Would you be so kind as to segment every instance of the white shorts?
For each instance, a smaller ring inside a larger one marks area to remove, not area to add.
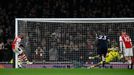
[[[126,48],[122,51],[124,51],[124,56],[133,56],[133,49],[131,48]]]
[[[21,54],[23,53],[23,51],[20,47],[16,50],[12,50],[16,53]]]
[[[18,53],[21,54],[23,53],[23,50],[19,47],[18,49]]]

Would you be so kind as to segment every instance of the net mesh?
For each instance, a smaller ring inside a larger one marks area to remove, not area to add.
[[[96,34],[101,31],[102,32],[103,32],[109,37],[110,41],[109,45],[108,43],[108,48],[110,48],[114,45],[117,47],[119,47],[119,41],[120,31],[122,30],[126,30],[127,34],[128,33],[132,40],[133,43],[134,41],[134,33],[133,35],[134,29],[134,24],[133,22],[119,23],[73,23],[55,22],[44,22],[28,21],[18,20],[18,34],[23,33],[27,36],[25,38],[22,42],[25,48],[25,51],[28,57],[28,59],[36,64],[40,64],[41,67],[47,67],[48,65],[52,67],[84,67],[85,65],[89,66],[88,65],[99,62],[99,60],[97,59],[90,60],[89,57],[97,55],[96,39]],[[111,62],[115,62],[119,64],[121,62],[123,62],[123,60],[115,60]],[[31,67],[35,67],[35,65],[33,66],[28,66]],[[118,66],[116,67],[122,67],[120,66],[116,65]]]

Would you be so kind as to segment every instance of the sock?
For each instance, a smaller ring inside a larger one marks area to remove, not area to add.
[[[21,68],[22,68],[21,62],[18,62],[18,67]]]
[[[102,57],[102,61],[105,61],[105,57],[103,55]]]
[[[133,68],[133,65],[131,60],[128,60],[128,68],[131,69]]]
[[[128,64],[132,64],[132,61],[130,60],[128,60]]]
[[[105,59],[103,55],[102,57],[102,67],[106,66],[105,65]]]

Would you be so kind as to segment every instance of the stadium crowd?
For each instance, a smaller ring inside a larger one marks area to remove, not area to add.
[[[12,1],[2,0],[0,2],[0,46],[1,44],[0,53],[0,61],[10,61],[10,60],[12,57],[11,43],[14,37],[14,33],[15,25],[14,27],[15,22],[15,18],[27,18],[25,17],[36,18],[38,17],[43,18],[81,18],[105,18],[110,17],[108,18],[123,17],[134,17],[133,11],[134,12],[133,7],[134,9],[133,1],[129,0],[90,0],[39,0],[16,0]],[[85,43],[84,43],[79,46],[76,45],[75,48],[77,51],[77,47],[83,47]],[[91,48],[93,49],[92,43],[90,40],[86,40],[90,43],[87,44],[91,44],[90,47]],[[77,33],[79,38],[80,35],[81,37],[81,33]],[[113,32],[113,31],[109,29],[109,32]],[[68,43],[68,39],[64,42]],[[64,45],[66,49],[66,47],[68,46]],[[52,51],[53,51],[53,49],[49,50]],[[70,44],[74,44],[73,42]],[[62,44],[61,47],[63,47]],[[129,26],[128,28],[130,28]],[[92,37],[91,35],[90,37]],[[61,57],[60,59],[62,59]]]

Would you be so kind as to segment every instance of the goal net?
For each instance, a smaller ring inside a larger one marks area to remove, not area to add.
[[[100,31],[101,32],[102,32],[109,37],[110,41],[108,44],[108,48],[116,47],[119,51],[119,38],[121,30],[125,30],[132,40],[133,43],[134,41],[134,33],[133,35],[134,29],[134,19],[132,18],[16,18],[15,27],[15,36],[17,36],[22,33],[25,34],[25,38],[21,41],[21,43],[24,47],[24,51],[27,57],[30,62],[33,62],[33,64],[22,64],[27,68],[73,68],[86,67],[93,64],[100,62],[100,59],[94,58],[96,59],[89,59],[89,57],[92,57],[97,56],[96,37]],[[124,59],[118,60],[117,58],[110,62],[113,66],[118,68],[123,66],[124,65],[123,60]],[[16,54],[16,62],[15,66],[16,68],[18,67],[17,62],[18,64],[18,57]]]

